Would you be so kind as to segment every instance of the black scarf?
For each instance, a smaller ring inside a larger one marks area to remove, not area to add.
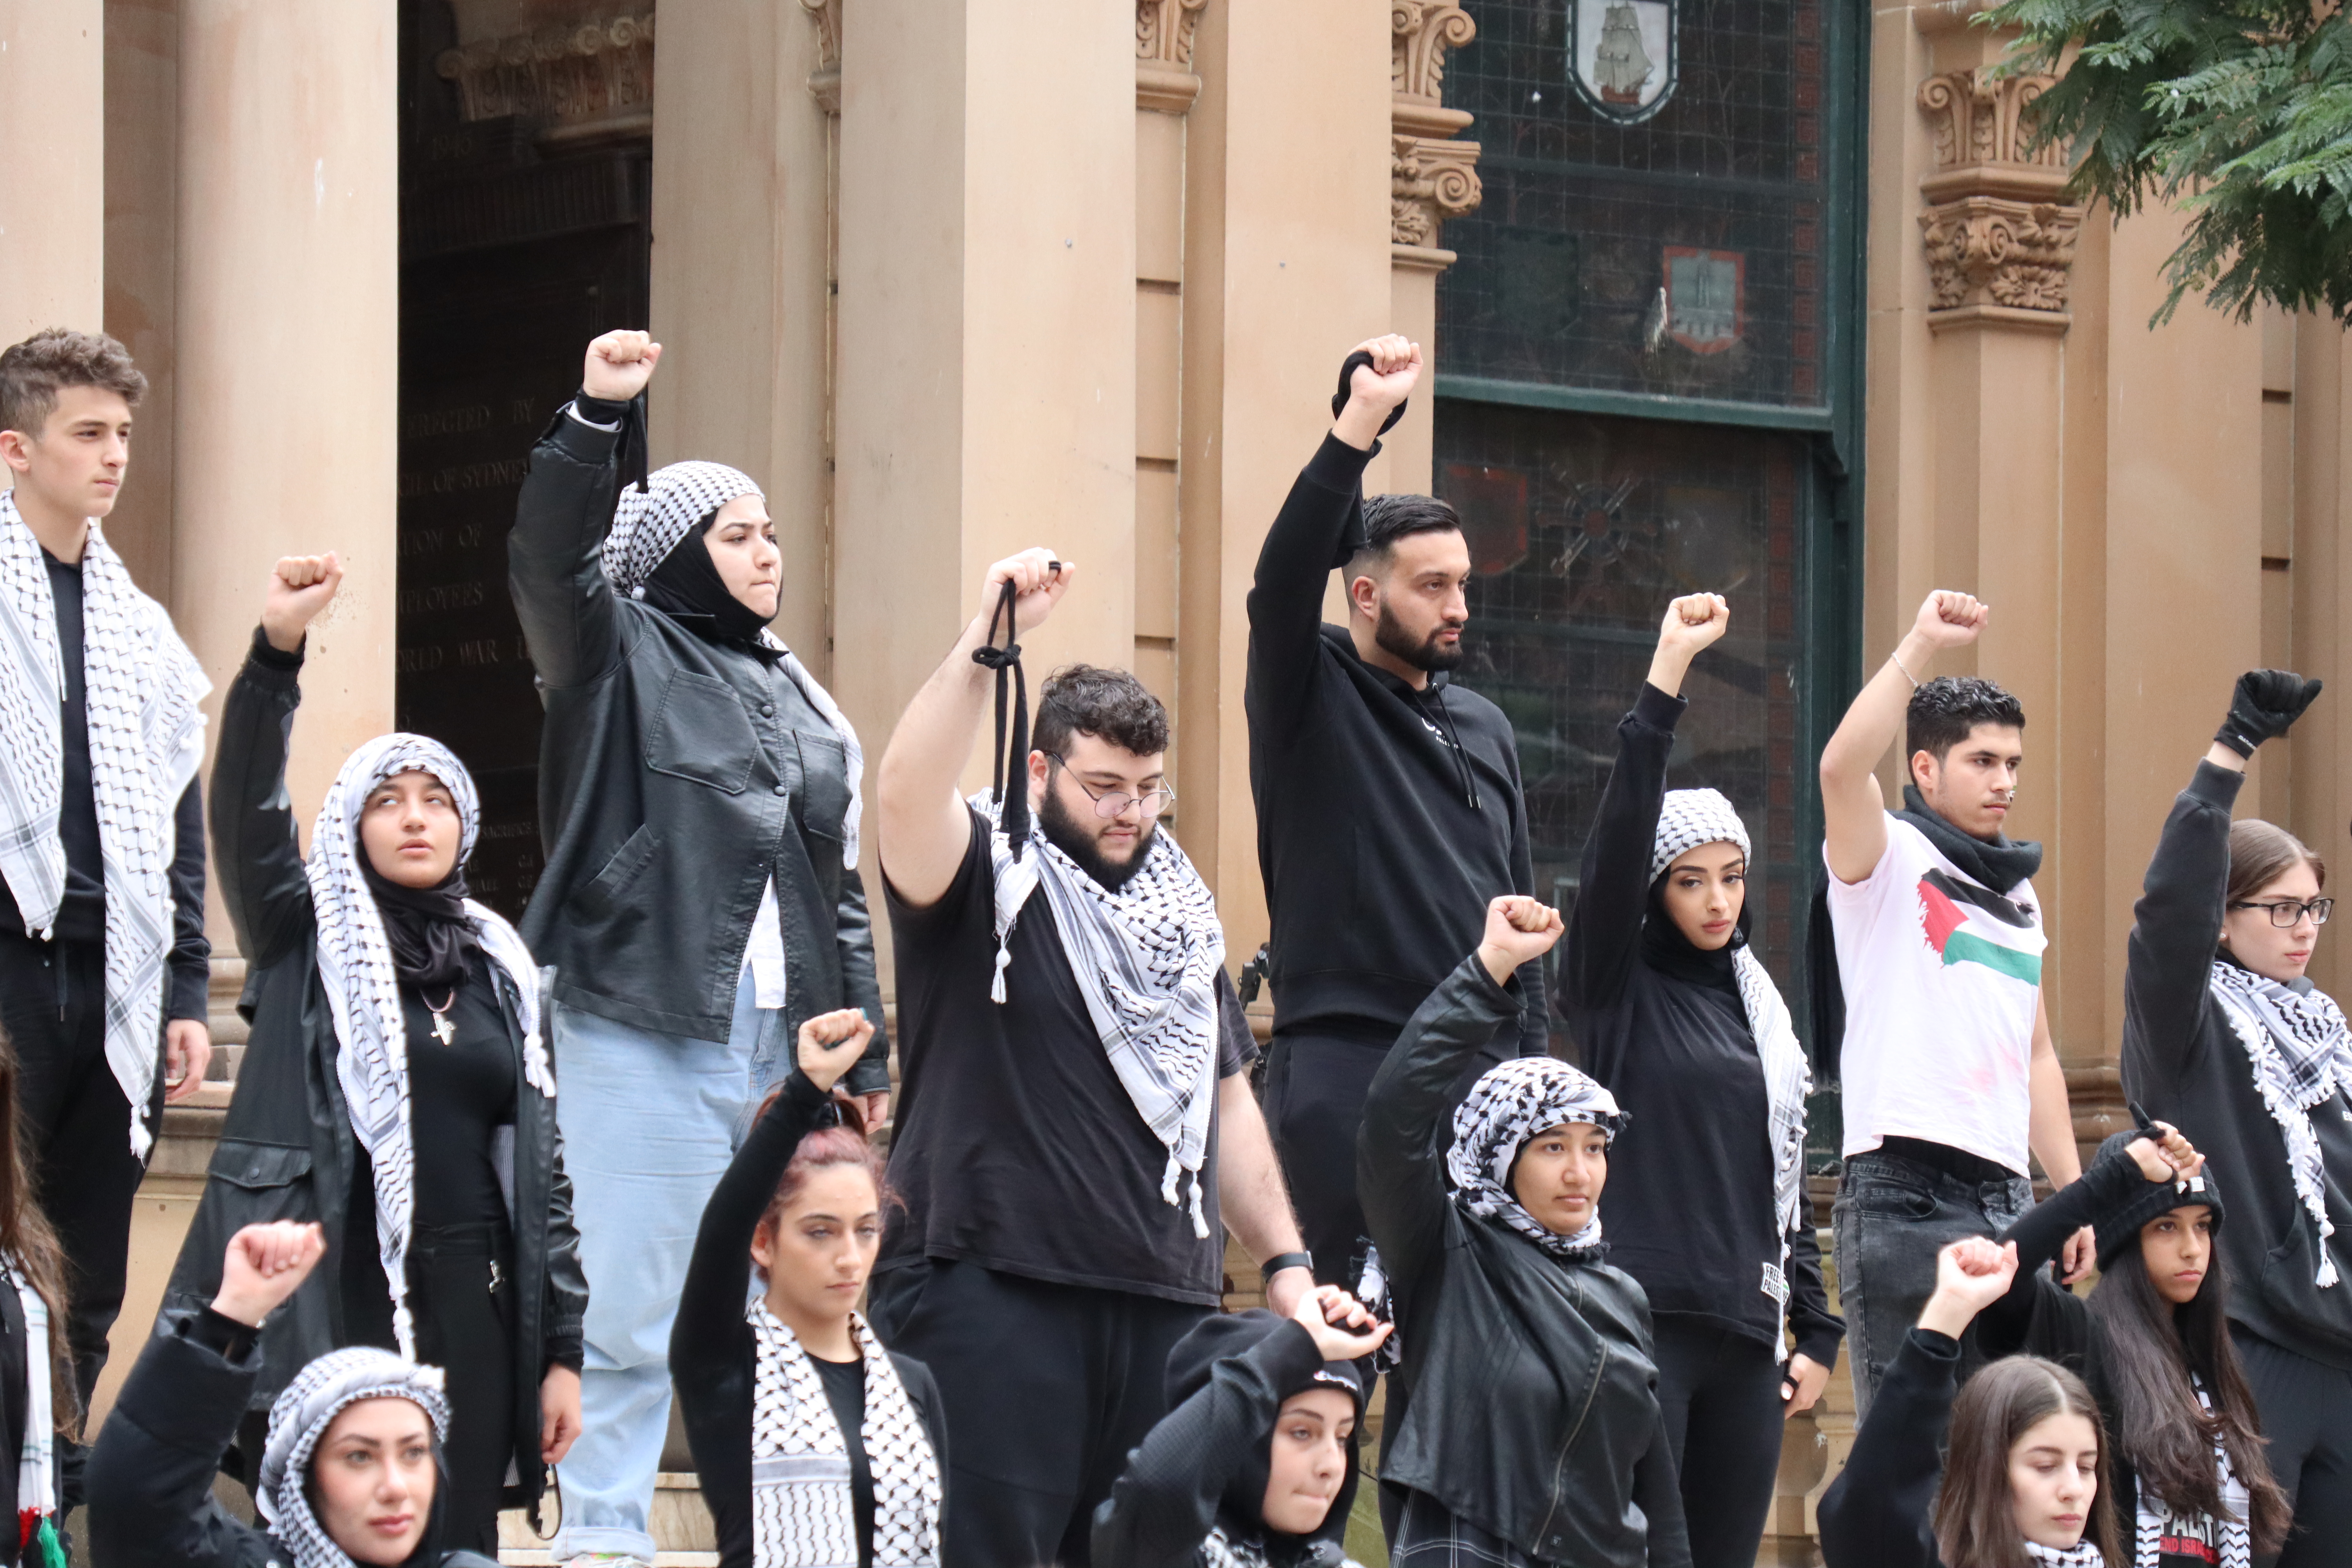
[[[381,876],[363,852],[359,858],[362,873],[375,898],[397,975],[403,984],[436,991],[455,986],[467,975],[468,952],[478,945],[476,931],[463,904],[468,894],[461,868],[457,868],[441,882],[425,889],[407,888]]]
[[[1649,967],[1670,977],[1727,995],[1746,1019],[1745,1005],[1738,985],[1735,954],[1749,942],[1750,909],[1744,899],[1729,942],[1712,951],[1700,949],[1689,940],[1664,906],[1664,890],[1671,868],[1661,872],[1651,887],[1648,910],[1641,934],[1641,957]]]
[[[2040,869],[2044,851],[2041,843],[2009,840],[2004,834],[1988,841],[1960,831],[1927,804],[1914,784],[1905,784],[1905,807],[1892,815],[1917,828],[1938,852],[1975,882],[2004,896]],[[1816,1088],[1824,1088],[1837,1081],[1845,1021],[1845,1008],[1828,898],[1829,871],[1824,865],[1810,909],[1807,933],[1807,975]]]
[[[782,658],[781,651],[768,648],[760,638],[768,623],[734,595],[719,574],[706,539],[718,516],[715,509],[677,542],[642,585],[643,601],[667,615],[700,637],[770,658]]]

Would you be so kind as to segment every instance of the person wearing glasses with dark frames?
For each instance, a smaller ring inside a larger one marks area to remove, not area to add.
[[[1076,568],[1034,549],[991,567],[975,616],[899,720],[877,773],[881,857],[898,974],[901,1098],[887,1175],[904,1202],[888,1209],[870,1285],[869,1321],[890,1351],[925,1363],[939,1385],[948,1429],[944,1568],[1087,1563],[1094,1515],[1137,1447],[1165,1414],[1169,1352],[1221,1303],[1226,1229],[1269,1273],[1269,1306],[1289,1315],[1314,1286],[1246,1069],[1256,1053],[1224,964],[1224,938],[1213,895],[1166,827],[1167,710],[1130,672],[1083,665],[1056,669],[1039,689],[1034,736],[1005,683],[1019,677],[1018,647],[1070,589]],[[982,736],[992,680],[997,689],[996,788],[966,799],[958,784]]]
[[[2229,715],[2167,821],[2148,868],[2128,948],[2122,1069],[2125,1090],[2157,1118],[2173,1123],[2231,1179],[2231,1223],[2216,1233],[2219,1261],[2230,1279],[2230,1331],[2258,1408],[2273,1476],[2294,1502],[2295,1529],[2275,1563],[2288,1568],[2339,1563],[2352,1533],[2352,1042],[2340,1007],[2305,974],[2334,900],[2325,896],[2325,862],[2285,829],[2260,819],[2231,820],[2249,758],[2263,741],[2283,736],[2320,693],[2321,681],[2264,669],[2240,678]]]

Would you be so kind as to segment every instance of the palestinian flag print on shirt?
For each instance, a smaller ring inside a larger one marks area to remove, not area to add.
[[[1927,870],[1917,884],[1923,927],[1929,945],[1937,952],[1946,967],[1967,963],[1978,963],[2036,987],[2041,982],[2042,962],[2040,952],[2022,951],[2010,944],[2021,936],[2030,940],[2034,931],[2031,917],[2021,906],[1984,888],[1956,879],[1937,868]]]

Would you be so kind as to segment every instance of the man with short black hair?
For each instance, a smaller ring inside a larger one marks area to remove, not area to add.
[[[1163,1414],[1167,1352],[1222,1300],[1224,1226],[1265,1267],[1269,1304],[1286,1314],[1312,1287],[1245,1068],[1256,1054],[1228,977],[1214,899],[1159,818],[1169,804],[1166,710],[1128,672],[1080,665],[1058,671],[1042,687],[1034,737],[1015,719],[993,790],[966,801],[957,783],[980,735],[993,668],[1003,726],[1004,681],[1020,679],[1017,640],[1045,619],[1073,583],[1075,566],[1032,549],[990,568],[979,613],[899,720],[877,773],[882,860],[896,954],[902,1078],[888,1177],[903,1204],[889,1212],[871,1287],[873,1322],[891,1349],[926,1363],[940,1388],[947,1424],[946,1568],[1087,1563],[1092,1517],[1134,1447]]]
[[[1934,1285],[1938,1249],[1967,1236],[1997,1237],[2032,1205],[2029,1152],[2059,1186],[2081,1174],[2067,1096],[2041,993],[2044,921],[2030,877],[2041,867],[2041,845],[2010,841],[2002,831],[2018,787],[2025,714],[2015,697],[1991,681],[1971,677],[1919,679],[1934,653],[1975,642],[1990,609],[1964,593],[1935,592],[1923,603],[1910,632],[1856,698],[1821,757],[1830,944],[1815,926],[1815,1045],[1842,1064],[1844,1172],[1833,1211],[1836,1262],[1858,1407],[1864,1409]],[[1901,726],[1906,737],[1905,808],[1886,812],[1873,769]],[[2071,1279],[2088,1268],[2088,1230],[2069,1242],[2065,1260]]]
[[[1429,495],[1360,496],[1363,472],[1419,378],[1420,347],[1393,334],[1360,344],[1343,367],[1333,427],[1295,483],[1265,541],[1247,602],[1250,633],[1245,696],[1260,859],[1271,919],[1269,965],[1276,1016],[1265,1109],[1318,1280],[1354,1284],[1365,1229],[1353,1180],[1362,1106],[1371,1078],[1409,1018],[1480,938],[1492,898],[1534,892],[1528,825],[1513,727],[1499,707],[1450,680],[1462,658],[1471,559],[1454,508]],[[1541,963],[1529,962],[1513,980],[1518,1023],[1465,1070],[1462,1090],[1503,1056],[1546,1054],[1548,1028]],[[1333,567],[1344,567],[1348,625],[1323,624],[1323,595]]]
[[[14,1043],[33,1184],[68,1256],[71,1300],[67,1325],[79,1396],[86,1405],[106,1359],[108,1332],[122,1303],[131,1209],[163,1100],[184,1101],[201,1086],[209,1057],[202,786],[204,675],[161,605],[138,590],[102,532],[126,474],[133,410],[147,384],[121,343],[103,336],[50,328],[0,353],[0,455],[14,488],[0,494],[0,1021]]]

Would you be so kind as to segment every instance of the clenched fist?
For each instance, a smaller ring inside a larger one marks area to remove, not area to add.
[[[1488,907],[1485,931],[1476,953],[1496,983],[1503,985],[1522,964],[1542,956],[1555,945],[1565,928],[1558,910],[1528,895],[1507,895],[1492,900]]]
[[[646,386],[664,351],[646,331],[620,330],[601,334],[588,346],[583,362],[583,389],[588,395],[607,401],[628,402]]]
[[[260,624],[271,647],[289,654],[300,647],[309,624],[321,613],[338,592],[343,574],[337,552],[330,552],[322,555],[288,556],[278,561],[266,592]]]

